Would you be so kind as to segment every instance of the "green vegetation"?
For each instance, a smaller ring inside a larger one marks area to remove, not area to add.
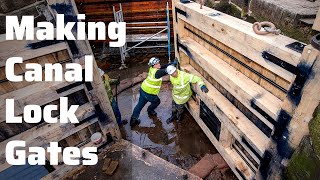
[[[316,157],[312,147],[310,137],[308,136],[304,138],[299,147],[295,152],[290,160],[289,165],[286,170],[286,179],[293,180],[298,180],[302,179],[307,180],[313,180],[318,178],[320,173],[319,171],[320,161],[318,157]]]
[[[253,14],[250,16],[242,17],[241,14],[242,12],[235,6],[231,4],[225,3],[218,3],[214,4],[211,0],[206,0],[204,5],[222,12],[246,21],[252,23],[257,22],[268,21],[268,19],[263,17],[259,17]],[[318,33],[317,32],[312,30],[312,28],[307,26],[302,26],[298,28],[294,28],[287,26],[281,26],[276,24],[276,27],[280,29],[283,35],[290,37],[304,43],[309,44],[311,37]]]
[[[313,148],[318,158],[320,159],[320,105],[319,105],[314,114],[314,116],[312,120],[310,121],[309,125],[310,133],[312,141]]]
[[[320,168],[320,104],[314,114],[313,119],[309,122],[310,135],[304,138],[290,160],[289,165],[286,171],[286,178],[291,180],[297,180],[304,179],[309,180],[317,179],[320,175],[319,166]]]
[[[280,29],[282,34],[286,36],[290,37],[304,43],[309,44],[310,44],[310,40],[317,32],[312,30],[312,28],[310,27],[304,26],[304,27],[302,26],[298,28],[292,28],[291,26],[287,26],[277,25],[275,26]],[[259,22],[266,21],[268,21],[268,19],[260,17],[253,15],[255,20]]]
[[[212,1],[208,0],[206,0],[204,5],[206,6],[217,10],[230,15],[238,18],[241,18],[241,11],[235,6],[228,3],[224,3],[224,2],[214,4]]]

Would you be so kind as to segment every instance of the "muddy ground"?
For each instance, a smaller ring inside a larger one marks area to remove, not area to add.
[[[172,163],[186,170],[190,169],[194,165],[206,154],[209,153],[214,154],[218,152],[206,136],[190,114],[186,111],[183,121],[178,123],[176,122],[168,124],[164,121],[171,116],[172,99],[171,94],[171,84],[167,82],[164,82],[159,97],[161,100],[161,105],[155,110],[158,114],[157,117],[149,117],[146,110],[149,104],[149,102],[140,113],[141,124],[139,126],[132,129],[128,124],[120,128],[123,138],[130,141],[135,144]],[[117,98],[119,107],[122,115],[122,119],[127,119],[129,122],[133,109],[139,100],[139,95],[140,83],[132,88],[126,90],[119,94]],[[121,80],[134,77],[148,70],[147,62],[150,57],[137,57],[130,62],[140,62],[128,64],[128,69],[120,71],[114,68],[107,73],[113,78],[120,77]],[[236,179],[231,170],[225,171],[227,172],[214,171],[207,179]],[[166,60],[160,57],[164,63]],[[98,64],[102,67],[103,63]]]

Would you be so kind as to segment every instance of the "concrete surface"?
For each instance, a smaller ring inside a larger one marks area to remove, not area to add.
[[[314,19],[318,10],[320,6],[320,1],[311,2],[306,0],[252,0],[250,7],[250,11],[252,11],[254,17],[258,17],[272,22],[278,27],[281,26],[287,28],[298,27],[296,26],[301,25],[301,19]]]
[[[312,2],[305,0],[263,0],[265,4],[266,3],[275,5],[280,8],[290,12],[294,14],[307,15],[315,15],[319,9],[320,5],[320,1],[318,0],[314,1],[316,2]],[[255,3],[256,0],[252,0],[252,3]],[[279,15],[280,17],[280,14]]]
[[[64,179],[76,179],[81,180],[96,179],[94,180],[113,179],[119,180],[126,179],[154,180],[163,179],[168,180],[181,179],[181,180],[185,179],[196,180],[200,178],[170,163],[137,146],[132,144],[125,140],[121,140],[121,141],[113,145],[105,151],[99,155],[99,161],[97,165],[93,166],[88,166],[87,168],[83,169],[78,172],[74,172]],[[105,158],[110,158],[113,160],[119,161],[119,167],[112,176],[105,174],[102,170]]]

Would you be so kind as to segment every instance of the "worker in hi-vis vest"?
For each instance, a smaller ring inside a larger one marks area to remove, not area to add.
[[[172,106],[172,114],[170,118],[165,121],[169,124],[175,120],[179,121],[182,120],[182,117],[184,110],[185,103],[188,101],[192,94],[190,83],[196,83],[200,87],[203,92],[207,93],[209,91],[208,90],[203,81],[200,77],[181,71],[177,69],[173,66],[169,66],[165,69],[170,76],[170,81],[173,87],[172,92],[172,99],[173,97]]]
[[[117,103],[113,95],[113,94],[112,90],[111,85],[114,84],[118,85],[120,83],[119,80],[120,79],[111,79],[103,70],[99,68],[99,73],[103,81],[103,84],[107,93],[108,97],[110,101],[111,106],[117,121],[118,125],[123,125],[127,124],[127,120],[122,120],[121,114]]]
[[[149,116],[155,116],[158,114],[154,111],[158,106],[160,104],[160,100],[158,96],[162,83],[162,77],[166,75],[167,75],[166,68],[170,65],[174,65],[174,67],[177,63],[176,60],[172,63],[171,63],[161,66],[160,62],[160,58],[152,57],[149,61],[148,66],[149,64],[149,72],[147,77],[143,82],[140,89],[140,95],[138,103],[135,107],[133,111],[133,113],[130,120],[130,126],[134,126],[140,124],[140,121],[139,116],[141,111],[147,102],[151,103],[147,110]]]

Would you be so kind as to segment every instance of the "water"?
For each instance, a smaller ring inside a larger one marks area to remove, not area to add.
[[[203,157],[207,153],[218,153],[214,147],[192,117],[187,111],[182,122],[178,123],[176,122],[168,124],[164,121],[171,116],[171,106],[172,102],[171,93],[171,85],[168,83],[163,83],[161,93],[160,91],[159,98],[161,99],[161,103],[156,110],[158,116],[155,118],[148,117],[147,110],[149,103],[144,107],[140,114],[141,124],[137,127],[131,128],[128,124],[121,128],[123,138],[128,140],[135,144],[172,163],[184,169],[189,169]],[[138,85],[121,93],[118,97],[118,102],[122,117],[124,119],[130,120],[131,114],[135,105],[136,105],[139,98],[139,93],[140,85]]]

